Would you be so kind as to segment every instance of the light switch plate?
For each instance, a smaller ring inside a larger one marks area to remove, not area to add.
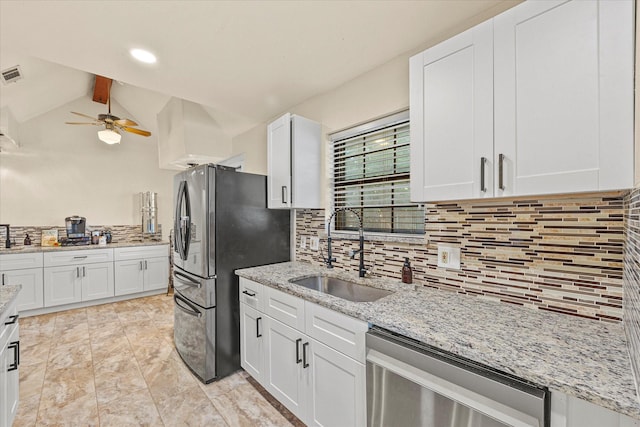
[[[319,237],[315,236],[311,236],[313,237],[310,237],[310,242],[309,246],[311,250],[313,250],[317,251],[319,248]]]
[[[300,248],[305,249],[307,245],[307,237],[305,236],[301,236],[300,239]]]
[[[440,267],[459,270],[461,269],[460,264],[460,248],[454,247],[438,244],[438,255],[437,266]]]

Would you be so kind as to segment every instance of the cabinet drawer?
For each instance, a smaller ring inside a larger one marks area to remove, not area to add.
[[[240,278],[239,283],[239,300],[251,307],[259,311],[264,312],[265,298],[265,286],[245,278]]]
[[[168,245],[156,245],[152,246],[142,246],[130,247],[114,248],[114,261],[138,259],[144,258],[165,257],[169,257],[169,249]]]
[[[368,329],[368,322],[361,321],[310,302],[305,302],[305,323],[306,333],[313,338],[342,353],[352,358],[361,363],[365,363],[365,334]]]
[[[304,300],[269,287],[265,287],[266,291],[265,313],[271,317],[303,333],[305,328],[304,313]]]
[[[18,326],[18,322],[17,318],[18,314],[16,301],[13,301],[9,306],[5,308],[5,311],[1,317],[0,315],[0,343],[4,340],[7,340],[8,338]],[[2,346],[0,345],[0,351]]]
[[[4,254],[0,255],[0,270],[5,271],[10,270],[32,268],[43,267],[43,252],[37,252],[35,253]]]
[[[68,265],[79,265],[91,263],[113,261],[113,249],[88,249],[84,250],[63,251],[57,252],[44,252],[44,267]]]

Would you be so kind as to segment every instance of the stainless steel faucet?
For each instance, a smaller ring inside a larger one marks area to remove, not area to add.
[[[5,248],[11,248],[10,233],[10,225],[8,224],[0,224],[0,227],[5,227],[6,229],[6,235]]]
[[[349,256],[353,259],[356,253],[359,253],[359,277],[364,278],[367,271],[364,265],[364,247],[363,224],[361,216],[354,210],[350,208],[339,208],[334,211],[329,218],[327,224],[327,257],[325,261],[327,268],[333,268],[333,264],[331,264],[337,260],[332,255],[331,221],[338,212],[347,211],[351,212],[358,218],[359,224],[359,249],[356,251],[351,251]]]

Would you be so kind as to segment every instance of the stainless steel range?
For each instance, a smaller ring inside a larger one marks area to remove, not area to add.
[[[237,172],[231,168],[215,165],[200,165],[174,176],[174,202],[175,210],[173,263],[174,303],[174,341],[178,352],[188,367],[205,383],[221,378],[240,369],[238,277],[233,273],[236,269],[290,260],[290,214],[288,210],[272,210],[266,208],[266,176]]]

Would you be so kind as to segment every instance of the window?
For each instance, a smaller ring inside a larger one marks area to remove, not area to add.
[[[410,234],[424,234],[424,207],[410,201],[409,187],[410,143],[408,112],[404,112],[331,135],[333,146],[333,209],[348,207],[359,213],[363,219],[365,231]],[[335,230],[358,230],[358,219],[350,212],[339,212],[335,218]]]

